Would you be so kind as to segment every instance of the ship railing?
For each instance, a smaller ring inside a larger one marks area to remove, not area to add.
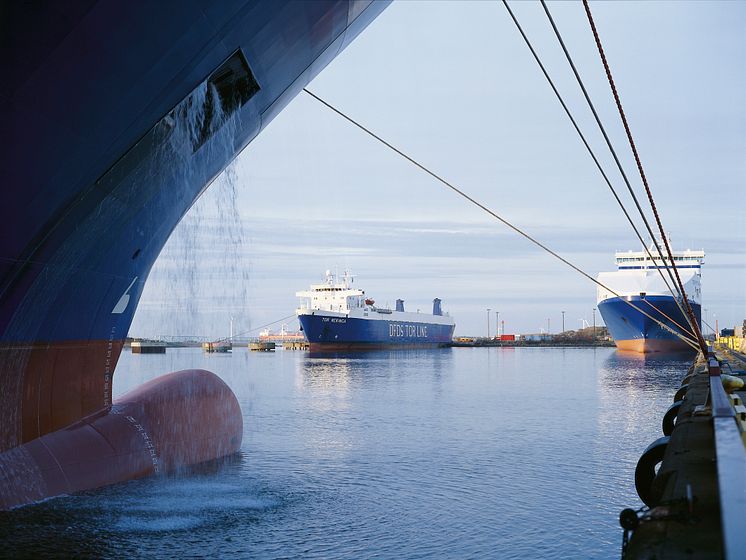
[[[746,478],[743,471],[746,466],[746,449],[736,419],[736,413],[723,386],[720,374],[720,364],[711,352],[708,358],[708,369],[710,377],[710,402],[712,411],[722,526],[722,532],[724,557],[728,559],[739,558],[746,549],[746,518],[743,514],[746,509]]]

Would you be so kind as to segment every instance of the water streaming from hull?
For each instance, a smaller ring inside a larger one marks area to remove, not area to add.
[[[241,332],[249,329],[249,312],[247,308],[250,266],[245,245],[246,236],[237,202],[238,179],[232,163],[202,192],[170,236],[151,271],[130,330],[132,336],[181,339],[217,338],[228,335],[231,317],[235,317],[235,332]],[[198,140],[204,125],[204,108],[206,99],[213,100],[211,112],[213,121],[222,124],[216,127],[210,146],[218,155],[233,150],[238,116],[225,114],[216,95],[206,96],[206,88],[200,88],[198,98],[185,103],[173,113],[182,115],[170,136],[163,155],[176,162],[169,166],[177,171],[176,183],[189,183],[194,172],[190,165],[191,148]]]
[[[103,408],[60,430],[50,431],[0,456],[0,470],[3,480],[0,509],[7,509],[60,494],[72,493],[147,475],[171,471],[233,453],[240,447],[242,429],[240,408],[231,390],[210,372],[176,372],[158,378],[126,395],[109,407]],[[206,81],[153,128],[154,155],[131,173],[136,177],[145,169],[144,183],[173,187],[175,195],[169,203],[161,198],[161,205],[171,203],[185,210],[194,198],[194,189],[204,185],[205,157],[210,161],[223,161],[235,152],[236,116],[224,113],[217,91]],[[187,293],[195,291],[195,268],[179,271],[178,280],[186,279]],[[89,244],[91,235],[104,236],[103,230],[97,228],[94,215],[92,228],[81,233]],[[122,206],[116,194],[105,200],[112,214]],[[132,296],[127,293],[124,303],[118,303],[112,314],[123,314]],[[216,211],[236,215],[235,205],[218,204]],[[185,243],[183,258],[192,258],[194,243]],[[109,351],[108,356],[112,370],[117,359]],[[191,298],[187,309],[194,313],[195,298]],[[106,175],[118,173],[116,167]],[[162,206],[160,210],[166,215],[168,209]],[[104,402],[111,404],[110,393]],[[132,195],[122,191],[121,196]]]
[[[236,1],[211,8],[198,2],[185,4],[174,14],[156,3],[133,10],[125,25],[117,6],[97,3],[89,12],[71,13],[69,21],[60,22],[54,9],[21,7],[10,12],[10,44],[22,50],[34,42],[30,67],[10,68],[11,125],[20,131],[18,149],[7,152],[14,160],[8,189],[11,202],[3,211],[3,225],[14,234],[4,237],[0,273],[0,453],[0,482],[14,481],[9,491],[22,495],[24,481],[14,478],[15,467],[24,465],[19,444],[38,445],[42,436],[66,438],[65,427],[110,410],[114,370],[149,271],[176,224],[208,185],[284,106],[385,7],[386,3],[302,3],[291,6]],[[12,25],[30,15],[40,22],[39,34],[64,31],[64,42],[30,40],[25,25]],[[200,398],[198,389],[185,387],[185,398]],[[84,41],[90,48],[74,51]],[[266,41],[282,34],[283,41]]]

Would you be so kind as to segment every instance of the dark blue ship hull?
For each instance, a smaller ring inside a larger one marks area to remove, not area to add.
[[[327,315],[313,315],[303,314],[298,317],[312,351],[396,348],[417,348],[445,346],[452,341],[454,325],[394,320],[376,320],[346,317],[331,317]]]
[[[610,298],[599,303],[598,308],[611,335],[619,349],[640,352],[658,352],[691,351],[691,347],[671,332],[652,319],[628,305],[620,298]],[[680,333],[684,327],[688,330],[688,322],[671,296],[631,296],[627,299],[636,306],[664,324],[670,329]],[[701,308],[699,304],[691,303],[697,322],[701,323]],[[687,336],[693,339],[693,334]]]
[[[243,0],[131,2],[82,0],[44,3],[8,2],[1,7],[5,58],[3,70],[2,137],[3,203],[0,207],[0,452],[64,427],[111,404],[111,379],[148,273],[174,227],[206,187],[303,87],[385,8],[386,3],[333,1],[261,2]]]

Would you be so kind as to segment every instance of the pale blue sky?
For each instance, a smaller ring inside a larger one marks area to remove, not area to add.
[[[565,309],[567,328],[577,328],[595,305],[595,285],[551,258],[303,94],[298,96],[236,160],[232,180],[219,180],[200,203],[206,207],[235,197],[241,225],[232,213],[220,224],[196,213],[201,233],[176,236],[151,273],[131,334],[227,334],[228,317],[234,315],[238,332],[291,314],[297,302],[293,293],[320,279],[326,268],[351,269],[360,287],[382,304],[403,297],[410,309],[429,309],[432,298],[441,296],[461,335],[486,333],[486,308],[500,311],[508,332],[536,332],[548,323],[557,332]],[[639,248],[638,243],[500,2],[395,2],[310,84],[309,88],[594,275],[614,268],[613,251]],[[657,205],[675,247],[706,250],[702,297],[710,319],[716,314],[721,328],[746,319],[746,110],[744,61],[746,57],[746,5],[739,2],[594,2],[591,6]],[[551,10],[639,196],[644,196],[581,3],[550,3]],[[511,4],[617,188],[625,191],[539,3]],[[191,265],[183,262],[184,248],[194,251]],[[241,244],[223,241],[231,235]]]

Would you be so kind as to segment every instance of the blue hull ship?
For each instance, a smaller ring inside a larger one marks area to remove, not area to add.
[[[236,398],[220,379],[206,371],[177,372],[112,402],[112,377],[148,274],[172,231],[200,194],[297,94],[385,8],[388,2],[350,1],[274,2],[253,0],[125,2],[118,0],[72,0],[64,2],[6,2],[2,5],[4,54],[3,77],[4,103],[0,104],[2,135],[3,203],[0,207],[0,509],[146,475],[227,455],[241,447],[242,421]]]
[[[352,287],[352,278],[347,273],[339,280],[327,271],[325,282],[311,286],[310,290],[295,293],[302,301],[297,313],[299,322],[312,351],[336,351],[393,348],[421,348],[445,346],[451,342],[455,325],[453,319],[442,311],[440,299],[433,300],[433,314],[404,311],[404,301],[398,299],[394,310],[375,306],[375,301],[365,296],[365,292]]]
[[[642,353],[690,351],[691,347],[675,333],[679,333],[692,339],[687,319],[680,309],[680,303],[667,289],[656,267],[665,267],[668,263],[668,257],[661,258],[652,246],[649,255],[647,251],[615,253],[618,271],[600,273],[597,280],[616,294],[603,287],[598,287],[597,306],[618,349]],[[672,254],[697,322],[701,324],[701,267],[704,263],[704,252],[688,250]]]
[[[669,352],[681,350],[689,351],[690,347],[670,331],[681,332],[681,326],[687,326],[687,320],[682,313],[673,297],[663,295],[642,297],[638,295],[623,298],[613,297],[598,303],[598,308],[618,348],[642,353],[657,352]],[[698,323],[701,323],[701,305],[690,302]],[[650,318],[629,306],[626,302],[630,302],[650,315]],[[665,329],[658,321],[665,324]]]

